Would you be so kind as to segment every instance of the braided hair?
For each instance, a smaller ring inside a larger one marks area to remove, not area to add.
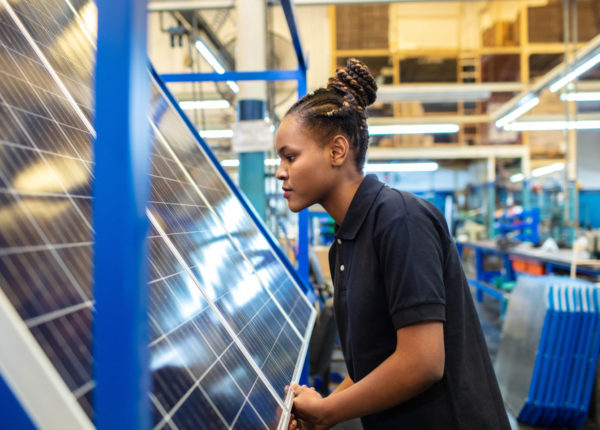
[[[373,103],[376,98],[377,85],[367,66],[359,60],[352,58],[347,61],[346,67],[337,69],[335,76],[329,78],[326,88],[321,88],[304,96],[289,109],[285,116],[292,115],[314,133],[328,141],[336,135],[341,134],[347,138],[355,155],[355,164],[361,172],[365,161],[369,138],[366,120],[366,107]]]

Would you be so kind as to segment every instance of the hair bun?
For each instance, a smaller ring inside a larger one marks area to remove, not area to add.
[[[334,77],[330,77],[327,87],[336,89],[343,92],[348,92],[352,94],[360,107],[365,108],[373,103],[376,99],[377,85],[367,66],[362,61],[350,57],[345,68],[338,68]]]

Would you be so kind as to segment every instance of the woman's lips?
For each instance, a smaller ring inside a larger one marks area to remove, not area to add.
[[[284,190],[283,197],[283,198],[287,198],[286,199],[290,196],[291,192],[290,190]]]

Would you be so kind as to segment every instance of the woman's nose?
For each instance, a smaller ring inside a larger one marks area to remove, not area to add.
[[[282,163],[281,162],[279,166],[277,169],[276,174],[276,178],[279,180],[285,180],[287,176],[287,171],[282,167]]]

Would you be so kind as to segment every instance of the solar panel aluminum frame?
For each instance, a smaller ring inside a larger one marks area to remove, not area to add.
[[[39,428],[74,430],[90,430],[95,428],[50,361],[39,345],[2,290],[0,289],[0,343],[0,374],[35,426]],[[29,427],[24,423],[23,428]]]

